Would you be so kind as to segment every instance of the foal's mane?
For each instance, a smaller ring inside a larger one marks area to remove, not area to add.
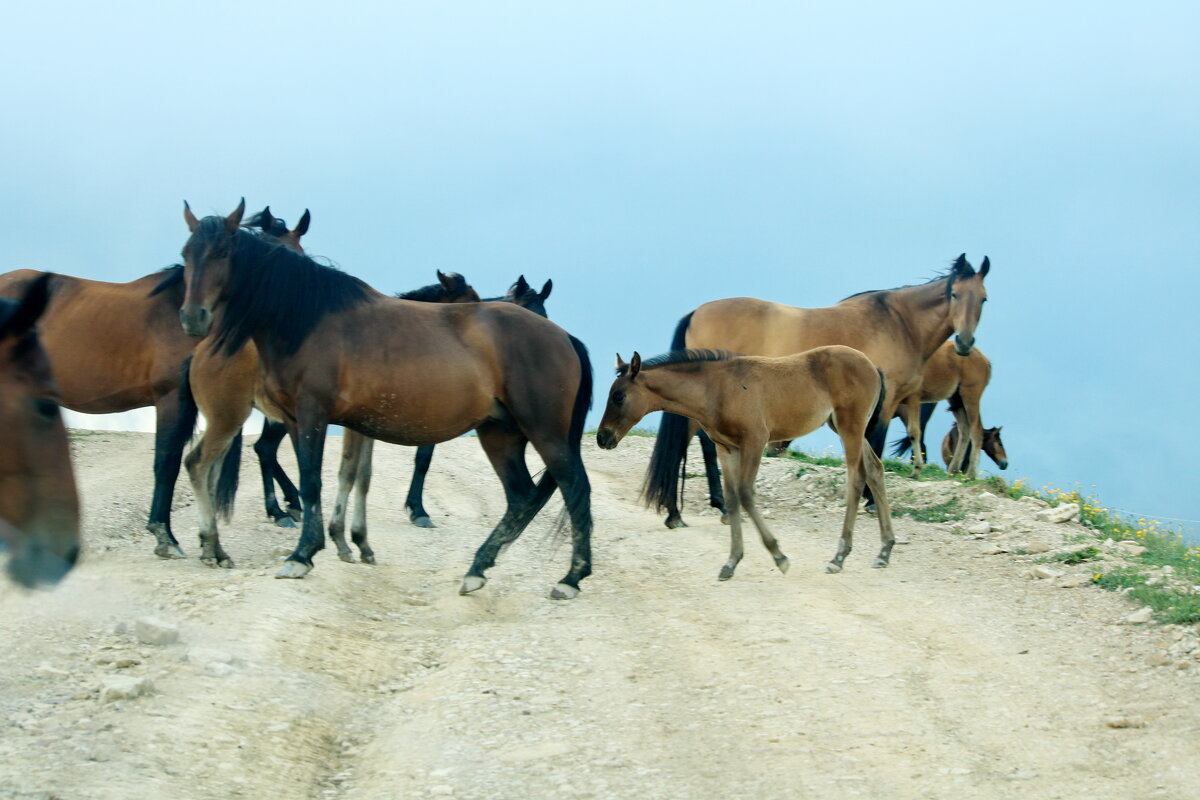
[[[871,294],[881,295],[876,300],[881,303],[885,302],[888,293],[918,286],[924,286],[942,281],[946,281],[945,290],[946,298],[949,299],[954,281],[960,279],[966,279],[975,275],[976,271],[967,261],[963,253],[944,271],[922,283],[899,286],[891,289],[861,291],[846,297],[841,302],[858,297]]]
[[[216,255],[232,244],[225,305],[217,317],[211,334],[218,349],[229,356],[240,350],[256,331],[263,331],[283,355],[293,354],[325,315],[346,311],[366,301],[373,290],[362,281],[281,245],[240,229],[229,235],[223,217],[213,216],[201,220],[188,243],[196,260],[200,261],[204,250],[213,249]]]
[[[707,349],[686,349],[684,350],[676,350],[642,361],[641,370],[644,371],[667,366],[725,361],[737,357],[738,354],[727,351]],[[629,364],[617,368],[617,375],[622,376],[628,372]]]

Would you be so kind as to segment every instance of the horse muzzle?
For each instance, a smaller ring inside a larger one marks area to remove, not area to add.
[[[597,433],[597,444],[601,449],[610,450],[615,448],[618,444],[621,438],[616,435],[611,428],[600,428]]]
[[[57,548],[44,542],[38,537],[22,541],[13,548],[13,553],[7,565],[7,571],[13,580],[24,587],[31,588],[41,585],[52,585],[58,583],[73,567],[78,560],[80,549],[79,544],[71,544],[61,552],[57,552]]]
[[[186,335],[198,338],[206,337],[210,330],[212,322],[212,313],[207,309],[200,306],[184,306],[180,311],[180,320],[184,331]]]
[[[955,351],[957,355],[965,357],[969,355],[973,347],[975,336],[964,337],[960,335],[955,337]]]

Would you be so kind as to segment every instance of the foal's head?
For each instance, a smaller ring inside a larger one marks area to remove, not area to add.
[[[604,449],[613,449],[636,423],[656,408],[653,405],[654,394],[646,388],[645,382],[638,380],[642,366],[642,358],[635,351],[630,362],[626,364],[618,353],[616,360],[617,376],[610,389],[605,409],[597,434],[597,444]]]
[[[276,243],[282,244],[299,253],[305,252],[300,240],[306,234],[311,222],[311,215],[309,209],[305,210],[297,225],[294,229],[289,230],[284,219],[275,217],[268,206],[244,223],[244,227],[259,229],[263,236]]]
[[[959,256],[952,266],[946,284],[946,295],[950,305],[950,318],[955,335],[955,351],[960,356],[966,356],[970,354],[975,338],[975,330],[979,321],[983,304],[987,299],[987,294],[984,284],[984,279],[990,268],[990,260],[985,256],[977,272],[967,261],[964,253]]]
[[[1008,461],[1005,449],[1000,435],[1001,427],[986,428],[983,432],[982,449],[997,465],[1002,470],[1007,469]]]
[[[237,208],[226,217],[213,216],[197,219],[185,201],[184,217],[191,234],[182,251],[185,274],[185,294],[179,317],[185,332],[188,336],[203,337],[208,334],[212,324],[212,310],[221,297],[222,290],[228,285],[236,235],[245,211],[245,202],[243,198]]]
[[[501,300],[515,304],[533,312],[543,317],[548,317],[544,304],[551,292],[553,284],[551,279],[546,281],[540,292],[532,288],[522,273]]]
[[[13,578],[27,586],[58,581],[74,564],[79,553],[78,503],[67,438],[58,403],[58,390],[34,326],[48,302],[50,274],[44,274],[30,285],[21,301],[0,299],[0,541],[12,548],[13,555],[8,568]]]
[[[436,274],[439,282],[412,290],[395,294],[396,298],[419,302],[449,304],[460,303],[474,303],[481,302],[481,298],[473,287],[467,283],[466,278],[457,272],[445,273],[438,270]]]

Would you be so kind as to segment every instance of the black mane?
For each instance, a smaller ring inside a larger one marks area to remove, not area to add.
[[[920,284],[912,284],[881,290],[869,290],[856,293],[846,297],[840,302],[869,294],[877,294],[881,296],[877,300],[881,303],[885,301],[887,293],[917,286],[932,284],[941,281],[946,281],[945,291],[948,299],[955,280],[969,278],[975,275],[975,270],[967,261],[964,253],[957,258],[945,271]]]
[[[686,349],[684,350],[675,350],[642,361],[641,370],[646,370],[675,365],[725,361],[737,357],[737,354],[728,351],[707,349]],[[624,375],[628,370],[628,365],[617,368],[617,376]]]
[[[345,311],[366,301],[372,291],[367,284],[332,267],[323,265],[282,245],[271,243],[259,236],[240,229],[229,235],[223,217],[207,217],[201,221],[188,243],[196,263],[209,255],[220,257],[232,246],[226,300],[211,334],[218,349],[228,355],[235,353],[258,331],[263,331],[284,356],[294,353],[325,315]]]
[[[184,266],[181,264],[175,264],[163,268],[156,273],[163,276],[160,281],[151,291],[147,296],[152,297],[168,291],[177,286],[182,287]]]

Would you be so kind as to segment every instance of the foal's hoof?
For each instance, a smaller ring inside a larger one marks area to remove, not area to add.
[[[665,524],[668,529],[674,529],[688,527],[687,523],[683,521],[681,517],[677,516],[666,518]]]
[[[302,578],[312,570],[312,566],[304,564],[298,561],[288,560],[284,564],[275,577],[282,578],[298,579]]]
[[[411,521],[414,526],[422,528],[434,528],[436,526],[428,516],[418,516],[411,518]]]
[[[227,556],[223,558],[207,557],[201,557],[200,560],[202,564],[211,568],[217,568],[232,569],[234,566],[234,562]]]
[[[369,554],[362,554],[360,559],[362,564],[368,564],[372,565],[376,564],[376,559],[373,553]]]
[[[831,562],[826,565],[825,572],[830,574],[839,573],[842,571],[843,567],[832,562]]]
[[[786,556],[780,555],[779,557],[774,559],[777,566],[782,573],[787,574],[790,564]]]
[[[279,527],[286,528],[296,528],[296,521],[289,515],[285,515],[274,518],[274,524]]]
[[[355,563],[356,561],[354,555],[349,551],[344,552],[339,552],[338,555],[339,559],[346,563]]]
[[[550,598],[558,600],[564,600],[573,599],[579,595],[580,589],[561,582],[554,587],[550,593]]]
[[[165,559],[186,559],[186,555],[179,545],[167,544],[159,544],[154,549],[155,556]]]
[[[726,564],[721,569],[718,576],[718,581],[726,581],[732,578],[736,567]]]
[[[464,577],[459,592],[460,595],[466,595],[481,589],[486,583],[486,579],[480,576],[468,575]]]
[[[877,557],[872,564],[872,568],[879,569],[886,568],[889,564],[888,560],[881,557]]]

